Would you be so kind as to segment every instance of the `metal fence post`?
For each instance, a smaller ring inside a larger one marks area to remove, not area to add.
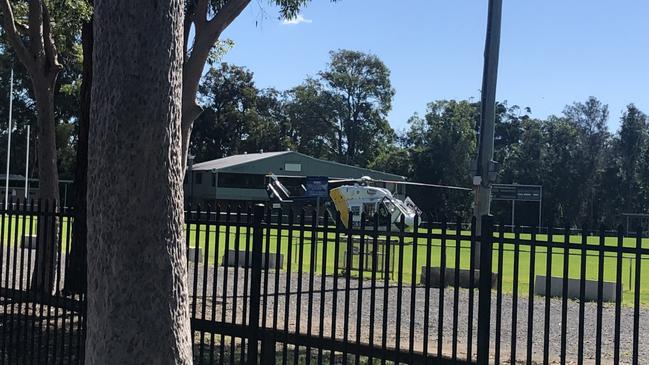
[[[248,352],[247,365],[254,365],[258,364],[259,318],[260,320],[260,296],[262,271],[262,242],[263,238],[262,229],[262,221],[264,214],[264,204],[258,204],[254,206],[253,217],[253,228],[252,257],[252,266],[250,292],[249,332],[248,341]]]
[[[480,239],[480,262],[478,323],[477,365],[487,365],[489,361],[491,298],[492,262],[493,222],[493,217],[489,215],[483,215],[481,218],[482,233]]]

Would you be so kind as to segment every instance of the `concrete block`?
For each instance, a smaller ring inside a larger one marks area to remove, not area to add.
[[[21,244],[22,248],[35,249],[37,248],[37,236],[35,235],[29,236],[31,235],[24,235],[22,239],[22,243]]]
[[[616,298],[616,286],[622,284],[613,282],[603,282],[602,300],[606,302],[615,302]],[[598,293],[598,281],[592,280],[586,280],[585,284],[584,301],[597,301]],[[562,297],[563,293],[563,278],[559,277],[550,277],[550,291],[549,295],[552,297]],[[580,299],[580,279],[568,279],[568,289],[567,294],[569,299]],[[538,275],[535,278],[535,295],[547,296],[546,287],[547,277]]]
[[[441,283],[441,268],[437,267],[430,267],[430,278],[427,277],[427,269],[424,265],[421,269],[421,284],[428,287],[438,288],[441,286],[455,286],[456,270],[453,268],[446,268],[445,271],[444,283]],[[471,287],[476,288],[479,286],[480,272],[479,270],[474,270],[474,279],[472,283],[470,280],[470,270],[464,269],[458,269],[459,287],[464,288],[469,288]],[[491,287],[494,288],[497,282],[497,274],[493,272],[491,282]]]
[[[201,248],[194,248],[190,247],[189,249],[188,247],[187,255],[190,262],[194,262],[196,258],[196,254],[198,254],[198,263],[202,263],[203,261],[204,255]]]
[[[234,267],[237,263],[239,267],[246,267],[246,251],[242,251],[228,250],[224,255],[222,259],[222,266]],[[262,269],[271,269],[282,268],[284,260],[284,256],[280,253],[279,260],[278,264],[276,254],[271,252],[268,256],[268,266],[266,263],[266,254],[262,252]],[[247,267],[250,268],[252,267],[252,252],[248,251],[248,263]],[[238,257],[238,263],[237,261],[237,255]]]

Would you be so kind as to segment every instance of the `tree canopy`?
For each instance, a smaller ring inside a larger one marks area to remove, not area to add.
[[[405,131],[395,132],[387,121],[394,94],[389,78],[389,69],[375,56],[354,51],[338,50],[332,52],[330,62],[325,69],[296,86],[285,91],[257,88],[252,71],[226,63],[215,66],[204,80],[200,99],[205,111],[197,121],[191,149],[202,161],[237,153],[291,149],[316,157],[399,174],[413,181],[469,187],[471,183],[471,165],[475,157],[480,104],[466,100],[438,100],[430,102],[424,115],[412,115]],[[503,101],[496,104],[495,159],[500,163],[498,183],[543,184],[543,208],[544,224],[551,219],[558,224],[581,224],[617,223],[622,212],[649,213],[649,128],[646,115],[631,103],[620,117],[620,129],[615,133],[608,130],[609,115],[608,106],[592,96],[585,101],[569,103],[560,113],[544,119],[535,118],[531,109]],[[468,217],[471,213],[472,196],[449,191],[409,187],[408,192],[425,211],[449,216],[458,214]],[[517,203],[517,223],[536,224],[539,206],[531,203]],[[510,202],[495,202],[492,212],[506,221],[510,220]]]

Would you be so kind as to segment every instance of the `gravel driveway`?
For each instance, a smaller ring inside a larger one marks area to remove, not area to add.
[[[386,290],[381,279],[377,279],[373,311],[371,307],[371,280],[362,281],[363,291],[358,290],[359,280],[351,277],[347,313],[345,317],[345,295],[346,280],[342,277],[335,279],[330,276],[324,277],[324,301],[320,293],[323,277],[313,275],[313,289],[311,310],[313,315],[309,316],[309,276],[304,273],[298,281],[298,273],[292,271],[289,283],[289,310],[285,311],[287,280],[286,272],[279,272],[277,290],[275,286],[276,271],[269,270],[268,300],[264,318],[267,328],[276,324],[282,330],[287,323],[289,332],[309,333],[309,317],[311,333],[318,336],[321,326],[325,336],[344,338],[346,317],[348,321],[347,338],[356,341],[356,328],[360,319],[360,342],[381,344],[384,336],[388,346],[409,349],[409,344],[411,316],[414,318],[413,335],[413,350],[422,351],[424,347],[424,334],[427,323],[429,330],[428,347],[434,354],[438,343],[439,289],[429,289],[429,322],[425,321],[425,303],[426,289],[417,286],[414,291],[414,313],[410,310],[413,291],[409,285],[404,285],[401,296],[400,327],[397,326],[397,313],[398,291],[394,282],[390,283],[391,287]],[[219,320],[223,313],[223,290],[224,268],[199,265],[196,284],[195,317]],[[550,330],[546,337],[544,330],[544,297],[535,297],[532,336],[534,361],[542,361],[544,338],[548,338],[550,361],[559,362],[561,331],[561,299],[550,299]],[[234,311],[237,323],[242,323],[244,309],[249,310],[250,300],[244,300],[244,269],[227,268],[226,321],[232,322]],[[457,335],[457,353],[461,358],[466,356],[468,339],[469,291],[461,288],[458,292]],[[524,292],[518,300],[516,328],[516,359],[520,361],[525,359],[527,347],[528,296]],[[579,302],[568,300],[566,338],[568,363],[576,363],[578,348],[578,324]],[[613,337],[615,307],[609,303],[603,306],[602,326],[603,330],[601,351],[603,363],[613,363]],[[631,363],[633,340],[633,308],[623,307],[621,311],[621,337],[620,342],[621,364]],[[443,355],[452,355],[453,345],[452,336],[454,324],[453,319],[454,289],[448,287],[444,292],[443,331]],[[587,364],[595,362],[596,304],[587,302],[585,306],[585,339],[583,354]],[[509,360],[512,334],[512,295],[503,295],[501,343],[501,361]],[[640,311],[639,364],[649,364],[649,348],[641,344],[649,343],[649,308],[642,307]],[[472,352],[474,357],[477,340],[477,293],[476,289],[473,310]],[[492,297],[491,331],[492,357],[494,353],[495,334],[496,298],[495,291]],[[384,296],[387,296],[387,332],[383,335]],[[189,288],[192,292],[194,285],[193,264],[190,264]],[[217,279],[216,292],[216,301],[212,301],[215,274]],[[235,272],[238,273],[236,297],[233,292]],[[207,283],[205,301],[202,296],[204,278]],[[302,287],[302,295],[296,295],[299,282]],[[324,312],[324,321],[320,322],[321,304]],[[3,263],[3,274],[7,262],[6,257]],[[362,297],[359,311],[359,291]],[[273,315],[277,303],[277,317]],[[339,288],[333,292],[334,284]],[[333,313],[334,304],[336,308],[335,317]],[[236,311],[233,310],[236,298]]]
[[[360,342],[369,343],[371,329],[374,343],[380,345],[382,338],[384,296],[387,291],[387,331],[385,336],[388,346],[408,350],[412,316],[414,317],[413,336],[413,347],[415,351],[422,351],[424,346],[426,289],[417,286],[414,291],[414,313],[410,311],[413,291],[409,285],[404,285],[401,297],[401,322],[399,327],[397,316],[398,290],[395,282],[385,291],[382,280],[377,280],[377,286],[374,292],[374,316],[371,315],[371,280],[364,280],[359,312],[359,283],[357,278],[351,278],[350,282],[347,337],[354,342],[357,338],[356,327],[360,319]],[[302,294],[297,296],[298,274],[291,272],[290,282],[289,310],[285,312],[286,298],[286,272],[280,272],[278,276],[277,315],[275,323],[275,271],[269,270],[268,295],[266,312],[266,326],[271,327],[276,323],[281,330],[288,322],[288,331],[308,333],[310,317],[311,334],[318,335],[321,325],[325,336],[345,337],[345,294],[346,280],[342,276],[337,279],[338,290],[334,301],[333,287],[336,280],[329,276],[325,277],[325,293],[323,302],[320,292],[323,277],[313,276],[312,311],[313,315],[309,317],[309,275],[301,276]],[[550,330],[547,337],[544,332],[545,298],[536,296],[534,300],[532,338],[533,360],[542,364],[544,339],[548,338],[550,362],[558,362],[561,349],[561,299],[550,299]],[[218,267],[216,273],[218,285],[216,294],[215,313],[211,312],[214,267],[209,266],[207,272],[207,293],[204,313],[202,306],[202,294],[204,266],[200,264],[197,284],[196,317],[210,319],[214,313],[219,321],[222,315],[224,268]],[[468,340],[469,290],[461,288],[458,292],[457,355],[466,358]],[[500,358],[502,362],[510,361],[513,326],[512,295],[503,294]],[[579,301],[569,300],[567,308],[566,350],[568,363],[576,363],[578,350],[578,325]],[[516,360],[525,363],[527,347],[528,296],[519,296],[516,325]],[[602,345],[601,354],[603,363],[613,364],[614,319],[615,307],[611,304],[604,304],[602,320]],[[595,303],[587,302],[585,306],[584,335],[584,354],[585,364],[594,363],[597,308]],[[620,364],[631,363],[633,340],[633,308],[621,307]],[[443,355],[450,356],[452,351],[454,288],[445,288],[444,293],[443,332]],[[428,350],[436,353],[438,339],[439,289],[429,289]],[[641,345],[649,338],[649,310],[641,308],[640,313],[639,364],[649,363],[649,349]],[[242,323],[244,306],[249,310],[250,299],[244,301],[244,280],[245,270],[238,269],[236,308],[236,323]],[[228,290],[226,296],[226,321],[233,322],[233,292],[235,268],[228,268]],[[478,290],[474,299],[472,341],[472,354],[475,359],[477,337],[477,308]],[[495,353],[496,292],[492,295],[491,332],[492,358]],[[320,304],[324,304],[324,321],[320,323]],[[193,285],[193,277],[190,277],[190,291]],[[336,303],[336,316],[332,315]]]

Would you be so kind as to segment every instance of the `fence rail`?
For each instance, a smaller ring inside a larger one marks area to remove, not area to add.
[[[377,217],[366,217],[360,227],[348,228],[336,217],[317,217],[315,212],[270,210],[260,206],[241,210],[188,211],[185,216],[188,276],[195,359],[196,364],[285,364],[512,363],[649,364],[649,350],[641,345],[649,332],[649,263],[649,241],[638,233],[628,237],[620,227],[613,236],[602,227],[597,232],[549,229],[543,231],[494,224],[491,217],[483,217],[483,235],[476,233],[476,222],[454,221],[396,230],[380,227]],[[1,328],[0,359],[4,364],[82,363],[85,328],[84,297],[64,294],[63,285],[74,240],[69,231],[75,216],[69,211],[56,211],[53,206],[20,204],[0,213],[0,302]],[[40,251],[32,246],[53,248],[52,266],[53,283],[51,292],[33,290],[32,277],[41,273],[36,262]],[[28,238],[41,229],[36,245]]]

